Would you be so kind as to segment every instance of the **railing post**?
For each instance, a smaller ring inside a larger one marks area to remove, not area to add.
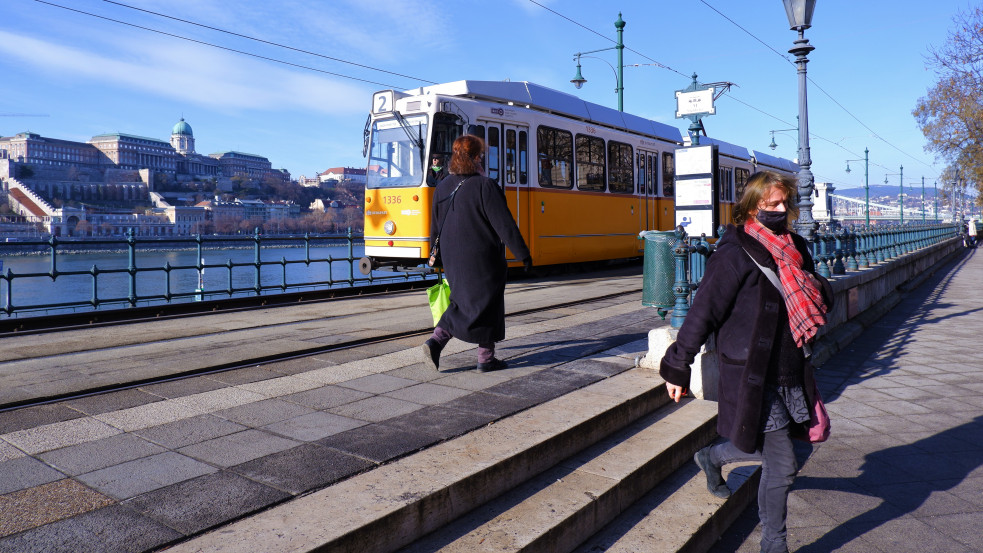
[[[135,306],[137,301],[136,292],[136,275],[137,273],[135,259],[135,241],[133,229],[132,228],[127,230],[128,260],[128,281],[129,288],[128,301],[131,306]]]
[[[675,296],[675,302],[670,320],[670,323],[673,328],[680,328],[688,312],[689,306],[687,300],[690,291],[689,280],[687,277],[687,267],[686,267],[689,250],[685,240],[686,235],[682,227],[677,227],[675,231],[675,235],[677,239],[677,244],[673,252],[675,260],[675,281],[673,287],[673,292]]]
[[[846,270],[843,262],[843,258],[845,254],[845,231],[841,229],[834,232],[831,238],[835,242],[834,257],[832,271],[834,275],[845,274]]]
[[[826,262],[827,258],[827,252],[828,248],[827,241],[827,237],[824,231],[820,231],[816,233],[816,245],[819,250],[817,258],[818,263],[816,267],[818,274],[826,278],[832,277],[829,267]]]
[[[257,295],[261,294],[262,287],[261,278],[261,237],[259,227],[254,227],[254,254],[255,275],[254,290]]]

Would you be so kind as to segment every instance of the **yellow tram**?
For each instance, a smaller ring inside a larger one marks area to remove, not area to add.
[[[453,141],[464,132],[480,136],[487,142],[486,175],[499,184],[537,266],[632,258],[642,255],[644,245],[637,237],[642,230],[668,230],[675,226],[674,196],[675,150],[684,144],[682,133],[674,127],[587,102],[571,95],[527,82],[459,81],[402,92],[388,90],[375,93],[365,129],[364,153],[368,155],[365,201],[365,255],[360,265],[362,273],[385,267],[408,269],[423,266],[430,250],[431,204],[435,183],[426,183],[427,161],[437,154],[449,160]],[[719,152],[718,176],[720,190],[719,221],[729,221],[735,194],[759,164],[784,172],[795,172],[793,163],[712,139]],[[518,263],[509,253],[509,263]]]

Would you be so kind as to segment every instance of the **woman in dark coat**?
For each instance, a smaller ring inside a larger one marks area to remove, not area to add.
[[[483,175],[484,142],[476,136],[464,135],[455,140],[450,165],[450,175],[439,182],[434,197],[431,224],[431,241],[439,234],[439,245],[444,268],[451,289],[449,306],[436,326],[432,337],[421,346],[425,363],[434,370],[438,369],[440,352],[452,336],[478,345],[478,372],[486,372],[507,368],[506,362],[494,357],[495,343],[505,338],[505,317],[504,295],[507,269],[505,245],[527,268],[531,267],[531,256],[508,207],[504,194],[495,182]]]
[[[797,470],[790,432],[810,420],[805,390],[808,351],[831,303],[832,291],[828,282],[816,273],[804,239],[789,231],[789,223],[799,215],[792,202],[796,192],[794,179],[766,170],[751,177],[735,209],[736,226],[730,224],[707,263],[707,270],[675,342],[668,349],[659,366],[671,397],[677,402],[690,382],[690,365],[709,336],[715,332],[719,364],[718,433],[728,441],[699,450],[693,457],[705,474],[709,491],[720,498],[731,495],[721,475],[721,465],[734,462],[761,461],[762,471],[758,494],[762,553],[787,553],[787,498]],[[780,291],[758,265],[771,269],[781,283]]]

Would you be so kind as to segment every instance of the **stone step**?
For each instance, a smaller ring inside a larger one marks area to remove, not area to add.
[[[695,463],[688,463],[681,467],[596,534],[574,549],[574,553],[635,553],[646,551],[665,553],[672,552],[702,553],[708,551],[749,505],[755,501],[760,473],[759,465],[738,466],[729,471],[725,468],[724,475],[732,492],[731,497],[722,500],[707,492],[705,476]]]
[[[682,465],[689,463],[694,452],[715,437],[716,403],[699,400],[688,400],[680,404],[671,404],[565,460],[536,477],[401,551],[405,553],[439,552],[443,553],[488,552],[568,552],[600,530]]]
[[[634,368],[417,453],[168,548],[169,553],[220,551],[224,553],[264,551],[268,553],[320,551],[385,553],[395,551],[444,526],[472,510],[569,459],[576,465],[575,455],[669,404],[663,380],[653,370]],[[674,467],[688,459],[689,454],[675,453],[661,461]],[[618,497],[624,489],[604,501],[626,506],[632,502]],[[623,472],[623,468],[613,464],[597,471]],[[662,439],[653,436],[641,443],[646,447]]]

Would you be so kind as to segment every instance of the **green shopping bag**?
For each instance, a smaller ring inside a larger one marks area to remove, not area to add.
[[[449,282],[442,277],[439,283],[427,289],[427,295],[435,326],[437,324],[449,305],[450,299],[450,289]]]

